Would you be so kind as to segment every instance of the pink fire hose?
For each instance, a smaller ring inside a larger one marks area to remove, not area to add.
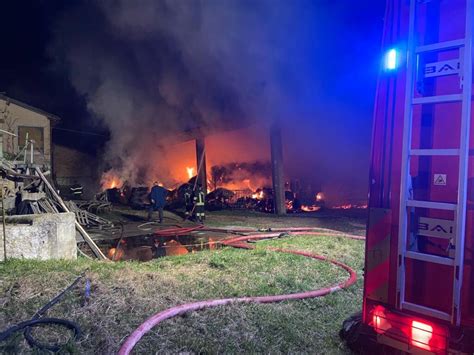
[[[213,308],[233,303],[268,303],[279,302],[287,300],[299,300],[309,298],[314,298],[324,296],[350,286],[356,282],[357,278],[356,272],[349,266],[338,261],[330,259],[326,257],[308,252],[291,250],[278,248],[268,248],[268,250],[299,255],[315,259],[329,262],[347,271],[349,275],[347,279],[333,286],[304,292],[266,296],[230,298],[209,300],[194,302],[172,307],[156,314],[149,318],[137,328],[134,332],[130,334],[122,345],[118,353],[120,355],[129,354],[140,339],[149,331],[154,327],[165,320],[175,317],[182,314],[207,308]],[[246,242],[252,240],[266,239],[280,236],[282,232],[292,232],[291,235],[300,235],[323,236],[332,235],[345,237],[362,241],[364,237],[346,234],[336,233],[327,229],[327,232],[317,232],[312,228],[291,228],[287,229],[272,229],[272,233],[256,234],[244,236],[240,236],[224,240],[221,244],[238,248],[251,249],[256,248]],[[224,231],[231,232],[231,230],[215,228],[200,228],[201,230]],[[232,230],[232,232],[244,232],[244,230]]]
[[[154,235],[157,236],[177,236],[186,235],[190,233],[199,230],[201,230],[205,227],[201,225],[195,225],[197,226],[188,227],[184,227],[178,226],[174,228],[171,228],[160,230],[159,229],[154,231]]]

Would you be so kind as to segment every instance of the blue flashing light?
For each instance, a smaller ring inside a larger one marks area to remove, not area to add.
[[[385,69],[388,70],[394,70],[397,68],[398,60],[397,61],[398,54],[396,49],[391,49],[386,53],[385,58]]]

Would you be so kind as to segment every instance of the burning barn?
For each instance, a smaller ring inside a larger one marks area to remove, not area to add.
[[[107,189],[111,201],[132,205],[136,208],[145,208],[147,201],[147,189],[156,178],[168,191],[168,209],[184,208],[184,191],[187,184],[205,186],[207,192],[206,205],[208,210],[231,209],[246,209],[272,213],[275,212],[275,204],[279,201],[280,211],[276,213],[299,212],[314,212],[325,207],[341,206],[341,208],[364,207],[364,202],[347,199],[345,203],[327,204],[325,194],[321,192],[321,187],[299,179],[288,180],[283,173],[283,165],[282,156],[279,164],[271,163],[279,160],[270,158],[272,153],[278,157],[276,148],[271,149],[271,140],[268,135],[263,140],[262,133],[268,131],[266,127],[251,127],[217,133],[199,139],[169,144],[167,149],[159,149],[151,169],[134,169],[134,175],[129,173],[135,165],[130,166],[123,162],[102,174],[102,189]],[[135,195],[141,194],[140,203],[131,202],[132,188]],[[142,171],[142,175],[138,176],[136,171]],[[273,145],[277,141],[278,137],[273,140]],[[277,195],[273,191],[280,191]],[[331,196],[338,193],[331,192]],[[280,181],[279,185],[273,182]]]

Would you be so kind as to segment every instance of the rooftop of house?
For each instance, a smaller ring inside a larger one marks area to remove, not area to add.
[[[12,103],[16,105],[24,108],[37,113],[45,116],[49,119],[55,123],[61,120],[60,117],[33,106],[30,105],[18,100],[12,98],[0,93],[0,100],[4,100],[8,103]]]

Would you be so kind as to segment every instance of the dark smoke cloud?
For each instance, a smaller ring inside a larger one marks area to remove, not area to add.
[[[84,0],[69,8],[56,26],[55,39],[49,50],[57,60],[57,65],[65,68],[75,89],[86,98],[89,111],[108,126],[111,134],[104,157],[126,179],[133,182],[145,182],[166,171],[158,159],[160,147],[166,146],[178,133],[189,132],[209,133],[222,127],[228,128],[241,126],[254,121],[269,121],[285,116],[298,105],[308,79],[299,68],[306,49],[298,39],[296,28],[305,21],[306,2],[301,1],[295,7],[292,1],[264,0],[110,0],[90,1]]]

